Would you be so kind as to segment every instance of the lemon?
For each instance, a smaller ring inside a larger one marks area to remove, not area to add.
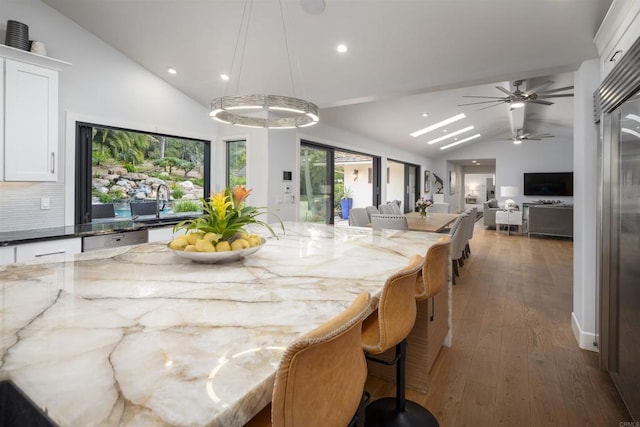
[[[187,245],[184,249],[184,251],[191,251],[196,252],[196,248],[195,245]]]
[[[187,233],[186,237],[190,245],[195,245],[195,243],[198,239],[202,239],[204,236],[204,234],[200,232],[193,232],[188,234]]]
[[[239,238],[243,239],[248,240],[248,238],[251,236],[247,233],[245,232],[241,232],[238,234]]]
[[[228,241],[220,241],[215,245],[216,252],[220,252],[229,251],[231,250],[231,247]]]
[[[172,240],[169,245],[170,248],[176,250],[184,250],[184,249],[189,243],[186,237],[184,236],[178,236],[178,237]]]
[[[204,239],[198,239],[195,244],[195,248],[197,252],[215,252],[215,248],[211,242]]]
[[[250,247],[250,243],[246,240],[241,238],[240,239],[236,239],[231,245],[231,250],[235,251],[236,250],[246,249],[246,248]]]
[[[209,232],[204,235],[203,239],[213,243],[215,243],[219,240],[220,236],[219,234],[211,232]]]
[[[251,235],[248,240],[250,247],[252,247],[259,246],[262,242],[260,237],[255,235]]]

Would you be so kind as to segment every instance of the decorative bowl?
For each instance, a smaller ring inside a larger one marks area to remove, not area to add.
[[[180,257],[185,258],[197,263],[207,263],[211,264],[216,263],[227,263],[236,261],[246,257],[260,250],[265,245],[266,241],[265,239],[261,237],[261,243],[257,246],[239,250],[220,252],[197,252],[178,250],[169,248],[174,254]]]

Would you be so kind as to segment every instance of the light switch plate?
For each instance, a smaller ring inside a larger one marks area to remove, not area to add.
[[[46,210],[50,209],[50,198],[48,197],[41,197],[41,210]]]

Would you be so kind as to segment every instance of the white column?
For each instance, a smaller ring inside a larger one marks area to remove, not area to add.
[[[581,348],[596,351],[598,350],[593,344],[596,338],[597,321],[596,293],[597,287],[596,228],[597,224],[596,211],[598,180],[598,158],[597,154],[598,128],[593,119],[593,100],[592,95],[599,85],[599,60],[585,61],[575,73],[574,80],[574,225],[573,296],[572,329]]]

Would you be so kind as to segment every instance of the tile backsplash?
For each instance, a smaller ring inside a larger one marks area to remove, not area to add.
[[[28,229],[64,226],[64,183],[56,182],[47,183],[37,182],[0,182],[0,232]],[[49,199],[49,209],[41,210],[41,199],[44,197]]]

